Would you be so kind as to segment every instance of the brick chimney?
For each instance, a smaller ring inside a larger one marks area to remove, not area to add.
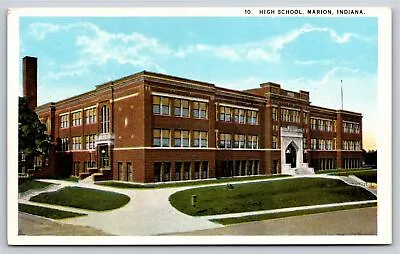
[[[25,56],[23,59],[23,96],[27,98],[30,108],[35,111],[35,110],[37,106],[37,57]]]

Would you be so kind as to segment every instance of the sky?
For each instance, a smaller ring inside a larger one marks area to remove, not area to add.
[[[378,103],[377,98],[377,75],[378,61],[377,18],[352,17],[331,18],[305,17],[108,17],[20,17],[20,58],[27,55],[38,57],[38,104],[61,100],[93,89],[97,85],[144,70],[208,82],[221,87],[241,90],[259,87],[259,84],[269,81],[279,83],[283,89],[296,91],[305,90],[310,92],[310,101],[315,105],[337,109],[341,109],[340,86],[343,79],[344,109],[363,113],[363,148],[367,150],[376,148],[377,114]],[[20,95],[22,95],[22,79],[20,85]]]

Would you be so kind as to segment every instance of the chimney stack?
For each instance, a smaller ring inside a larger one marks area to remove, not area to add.
[[[25,56],[23,59],[23,96],[27,98],[28,104],[34,112],[37,106],[37,58],[35,57]]]

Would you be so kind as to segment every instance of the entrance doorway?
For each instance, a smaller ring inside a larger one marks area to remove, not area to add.
[[[292,143],[290,143],[285,152],[286,156],[286,164],[290,164],[292,169],[296,167],[296,150]]]
[[[104,146],[100,146],[99,150],[100,152],[100,168],[104,168],[109,167],[109,159],[108,146],[106,145]]]

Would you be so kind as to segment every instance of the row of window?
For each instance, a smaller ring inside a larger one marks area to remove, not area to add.
[[[193,161],[195,162],[187,161],[182,162],[175,162],[175,174],[173,174],[171,169],[172,163],[170,162],[154,162],[154,182],[167,181],[193,180],[198,179],[205,179],[209,177],[209,161]]]
[[[290,122],[300,123],[301,122],[300,115],[300,111],[296,110],[285,109],[281,109],[280,114],[281,112],[281,121]],[[273,108],[273,111],[276,110],[276,108]],[[274,111],[273,114],[274,116]],[[276,116],[276,113],[275,114]]]
[[[250,110],[240,109],[224,106],[220,106],[218,112],[218,108],[217,106],[216,113],[217,119],[219,119],[219,121],[230,122],[235,122],[241,124],[246,124],[257,125],[258,123],[258,112],[254,110]]]
[[[75,136],[71,138],[72,142],[72,145],[71,150],[82,150],[83,148],[82,136]],[[85,138],[85,148],[88,149],[94,149],[95,147],[95,134],[90,134],[92,135],[86,135]],[[61,138],[61,150],[64,151],[68,151],[69,149],[69,141],[68,137],[63,137],[65,138]]]
[[[317,130],[329,132],[335,132],[336,130],[336,120],[325,120],[313,118],[311,118],[311,129],[313,130]]]
[[[342,148],[344,150],[361,150],[361,146],[360,141],[343,141]]]
[[[354,133],[359,134],[360,132],[360,125],[357,123],[350,123],[344,122],[343,125],[343,132],[346,133]]]
[[[92,108],[90,109],[84,110],[85,116],[85,123],[87,124],[91,124],[96,123],[97,119],[97,110],[96,108]],[[72,112],[72,126],[81,126],[83,122],[82,117],[82,111]],[[61,128],[68,128],[70,125],[70,116],[69,114],[65,114],[60,116],[60,122]]]
[[[336,148],[336,139],[330,140],[332,139],[311,139],[311,149],[316,150],[335,150]],[[305,141],[304,143],[306,143]]]
[[[235,134],[227,133],[219,133],[219,135],[217,135],[217,143],[219,148],[241,148],[254,149],[258,149],[258,142],[259,144],[258,136],[254,135]]]
[[[190,133],[193,132],[193,140],[192,147],[208,147],[208,132],[204,131],[197,131],[181,130],[159,129],[153,129],[153,147],[191,147],[190,140]]]
[[[158,115],[164,115],[168,116],[172,115],[171,112],[171,107],[173,104],[173,116],[178,117],[182,117],[189,118],[192,116],[196,119],[208,119],[208,104],[204,102],[192,101],[187,100],[183,99],[174,99],[166,97],[160,96],[153,96],[153,114]]]

